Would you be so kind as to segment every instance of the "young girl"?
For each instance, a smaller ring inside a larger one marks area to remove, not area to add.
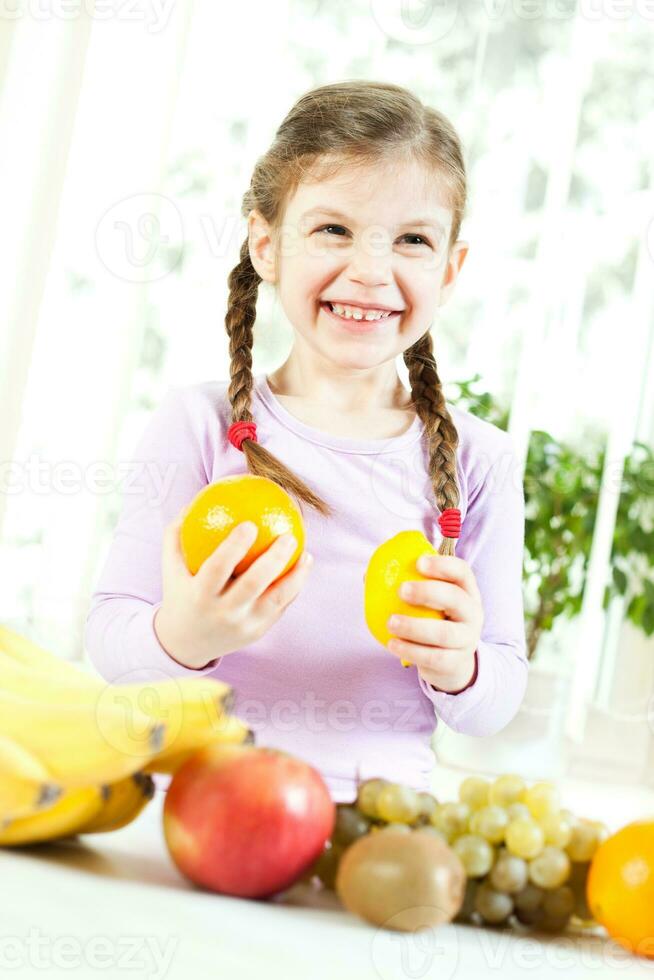
[[[355,799],[357,780],[378,776],[426,790],[435,759],[431,742],[438,720],[459,732],[480,736],[496,733],[514,717],[524,695],[527,674],[521,581],[524,538],[524,488],[509,434],[445,401],[433,353],[431,328],[437,308],[451,295],[468,247],[457,239],[466,202],[466,177],[460,141],[448,119],[400,86],[369,81],[348,81],[319,87],[302,96],[279,127],[270,150],[258,160],[242,205],[249,232],[231,276],[226,322],[231,360],[230,382],[213,380],[169,389],[146,428],[133,458],[137,465],[87,619],[85,641],[91,660],[105,680],[119,682],[211,673],[234,688],[233,712],[254,728],[256,744],[277,747],[306,760],[320,771],[337,802]],[[292,549],[281,536],[239,578],[229,579],[255,538],[251,528],[237,526],[193,577],[182,560],[178,533],[184,511],[201,488],[226,476],[248,473],[269,477],[287,490],[302,507],[311,562],[302,561],[275,583]],[[405,616],[388,625],[395,638],[384,650],[365,624],[363,575],[374,549],[400,531],[418,529],[439,546],[405,596],[410,604],[444,610],[445,620]],[[251,373],[258,286],[263,281],[273,284],[295,333],[287,360],[270,376]],[[408,369],[411,398],[397,375],[396,357],[401,354]]]

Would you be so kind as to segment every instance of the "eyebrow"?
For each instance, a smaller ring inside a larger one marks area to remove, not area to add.
[[[300,216],[300,220],[309,217],[320,215],[330,216],[343,221],[347,221],[352,220],[348,216],[341,212],[329,207],[317,206],[306,211]],[[399,224],[398,227],[402,227],[409,226],[414,227],[431,228],[442,232],[443,228],[439,222],[425,218],[419,218],[412,220],[408,220]]]

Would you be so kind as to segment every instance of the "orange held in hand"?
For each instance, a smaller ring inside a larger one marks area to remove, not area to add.
[[[371,556],[365,575],[364,612],[366,623],[373,636],[386,648],[393,635],[387,627],[388,620],[394,614],[423,618],[445,619],[441,611],[407,603],[399,596],[399,588],[404,581],[429,581],[428,577],[418,571],[416,563],[422,554],[430,555],[438,553],[421,531],[402,531],[380,545]],[[401,660],[403,666],[411,666],[409,661]]]
[[[279,537],[289,531],[296,537],[297,545],[278,577],[285,575],[296,563],[303,551],[305,542],[305,531],[301,511],[287,492],[275,482],[267,478],[251,474],[243,474],[223,478],[209,485],[199,492],[186,510],[180,530],[180,541],[185,563],[194,576],[202,564],[237,525],[249,521],[253,522],[258,530],[256,539],[244,557],[234,568],[234,577],[240,575]]]
[[[643,820],[628,824],[602,842],[595,851],[588,874],[586,890],[587,903],[594,918],[605,927],[612,938],[636,954],[654,959],[654,820]]]

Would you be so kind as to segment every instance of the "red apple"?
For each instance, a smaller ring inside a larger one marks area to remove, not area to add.
[[[192,755],[174,774],[166,794],[163,811],[164,836],[171,856],[181,872],[196,884],[220,893],[249,898],[269,897],[285,889],[298,879],[320,854],[332,832],[335,820],[335,806],[327,786],[318,771],[302,760],[280,750],[250,745],[224,743],[206,746]]]

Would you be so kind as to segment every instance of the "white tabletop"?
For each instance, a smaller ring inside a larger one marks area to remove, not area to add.
[[[537,980],[543,977],[560,977],[564,969],[572,977],[654,977],[654,963],[632,957],[617,944],[598,936],[534,936],[466,925],[449,925],[411,935],[375,928],[343,910],[333,893],[298,884],[269,902],[231,898],[201,890],[181,877],[168,855],[160,823],[164,793],[160,788],[136,821],[121,830],[22,849],[0,849],[2,912],[0,928],[0,977],[92,978],[219,978],[335,980],[339,978],[391,980],[478,980],[483,976]]]

